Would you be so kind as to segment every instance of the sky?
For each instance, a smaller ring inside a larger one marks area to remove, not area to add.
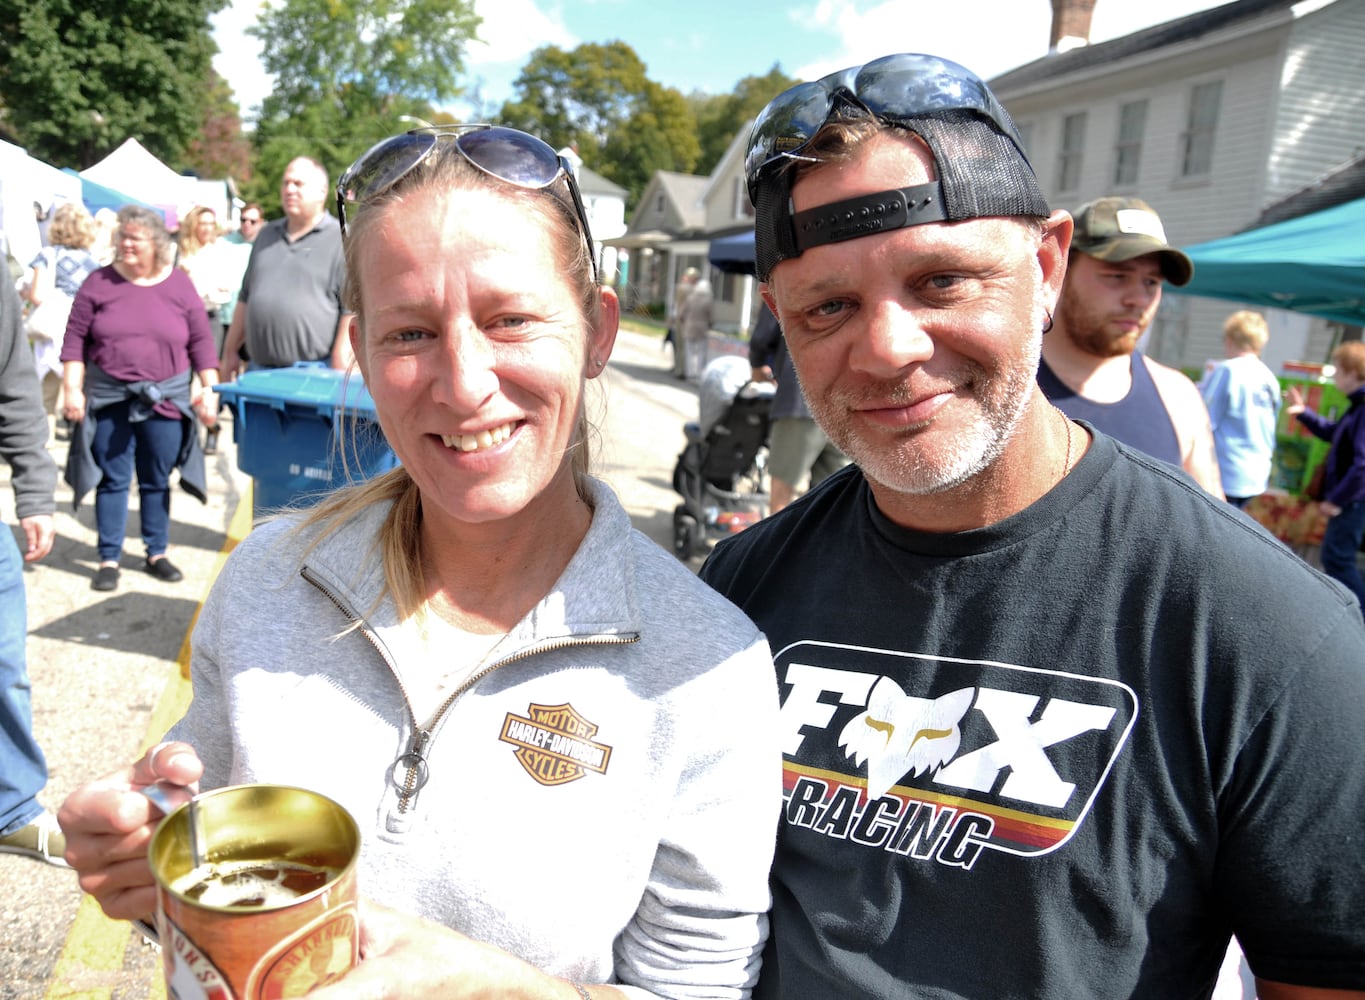
[[[476,88],[484,104],[495,107],[511,96],[512,84],[531,53],[544,44],[569,50],[584,42],[626,41],[645,63],[649,78],[684,92],[727,93],[745,76],[763,75],[775,64],[795,79],[810,79],[893,52],[923,52],[948,57],[987,79],[1047,54],[1051,16],[1051,0],[475,0],[476,12],[485,20],[466,52],[467,87]],[[245,34],[262,0],[232,0],[232,5],[213,18],[219,52],[213,65],[231,86],[248,120],[272,87],[259,62],[260,43]],[[1090,41],[1099,42],[1222,4],[1227,0],[1096,0]],[[449,110],[468,111],[468,102],[456,101]]]

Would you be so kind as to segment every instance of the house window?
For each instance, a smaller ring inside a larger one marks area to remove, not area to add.
[[[1059,153],[1058,178],[1058,191],[1063,192],[1073,191],[1079,187],[1087,116],[1084,111],[1063,117],[1061,147]]]
[[[656,213],[660,215],[664,212],[665,204],[665,198],[663,193],[659,193],[656,198]]]
[[[755,214],[754,206],[750,200],[744,177],[740,176],[734,179],[733,207],[733,219],[752,219]]]
[[[1113,181],[1115,185],[1131,187],[1137,185],[1139,164],[1147,110],[1147,100],[1125,103],[1120,109],[1119,126],[1115,154],[1115,164]]]
[[[1207,175],[1211,169],[1214,138],[1220,113],[1222,81],[1214,81],[1194,86],[1191,93],[1187,126],[1182,138],[1181,176],[1187,177]]]

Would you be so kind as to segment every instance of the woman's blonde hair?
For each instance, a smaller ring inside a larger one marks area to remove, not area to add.
[[[202,249],[205,244],[200,242],[197,233],[198,225],[203,216],[210,215],[214,217],[217,232],[217,214],[212,208],[205,206],[196,206],[186,216],[181,225],[179,233],[179,244],[182,255],[191,255]]]
[[[359,339],[364,340],[364,300],[360,269],[360,249],[388,208],[409,199],[452,190],[480,190],[512,199],[545,218],[555,260],[575,291],[581,308],[584,341],[599,322],[602,306],[602,290],[595,280],[590,250],[580,231],[568,190],[528,190],[494,179],[468,163],[451,143],[442,142],[421,164],[386,191],[348,207],[344,248],[346,276],[343,303],[355,314]],[[422,513],[420,490],[402,466],[363,483],[338,492],[308,512],[299,528],[322,524],[339,524],[380,503],[392,504],[376,543],[383,562],[386,586],[401,619],[424,614],[426,596],[420,548]],[[570,446],[571,471],[579,497],[591,506],[589,437],[593,432],[580,401],[576,430]],[[554,184],[561,187],[567,183],[562,177]]]
[[[51,245],[79,249],[88,249],[94,244],[96,236],[96,222],[82,204],[67,202],[57,207],[53,215],[48,232],[48,240]]]
[[[1264,315],[1250,310],[1239,310],[1226,318],[1223,329],[1225,339],[1233,345],[1243,350],[1249,350],[1259,354],[1269,339],[1268,325]]]

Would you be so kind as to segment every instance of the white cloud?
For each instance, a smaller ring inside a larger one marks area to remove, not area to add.
[[[474,70],[491,63],[515,63],[518,68],[523,65],[533,50],[544,45],[553,45],[567,49],[575,48],[579,42],[564,24],[558,7],[552,12],[542,11],[533,0],[475,0],[475,11],[483,20],[477,31],[479,38],[466,46],[466,64]]]
[[[262,43],[246,34],[246,29],[255,23],[261,4],[258,0],[233,0],[232,4],[212,17],[213,37],[220,51],[213,59],[214,68],[230,85],[244,119],[254,119],[261,103],[273,90],[273,77],[265,72],[261,63]]]
[[[795,69],[792,74],[800,79],[814,79],[847,66],[857,65],[893,51],[914,51],[930,53],[956,61],[987,79],[1046,55],[1052,15],[1050,0],[956,0],[947,15],[943,6],[923,0],[885,0],[861,10],[859,0],[819,0],[815,5],[791,10],[792,22],[827,34],[831,40],[829,57]],[[1104,41],[1220,4],[1226,0],[1106,0],[1097,4],[1092,22],[1091,42]]]

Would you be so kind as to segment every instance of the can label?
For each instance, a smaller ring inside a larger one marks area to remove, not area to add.
[[[249,1000],[277,1000],[288,997],[299,997],[338,979],[357,963],[358,957],[358,925],[355,906],[347,905],[328,912],[268,953],[252,973],[248,985]]]
[[[159,934],[163,947],[163,956],[168,994],[176,1000],[236,1000],[223,973],[213,962],[186,934],[167,919],[160,921]]]

